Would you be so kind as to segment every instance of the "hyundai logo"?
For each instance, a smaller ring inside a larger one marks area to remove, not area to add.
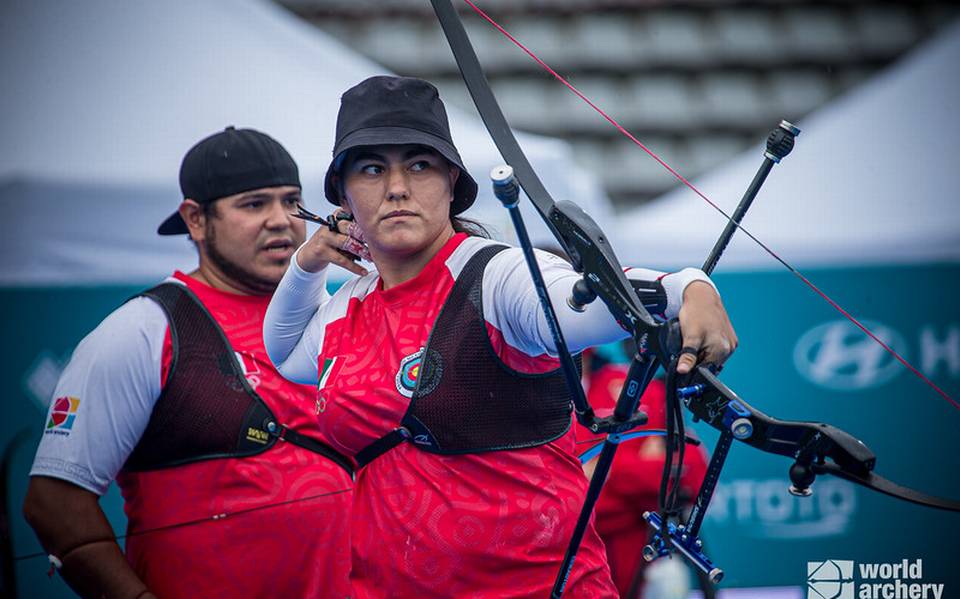
[[[794,362],[798,371],[813,383],[835,390],[847,391],[864,389],[881,385],[895,377],[902,370],[895,358],[853,324],[845,320],[838,320],[816,326],[801,336],[794,349]],[[876,322],[863,321],[865,326],[886,344],[906,358],[904,341],[901,335],[889,327]]]

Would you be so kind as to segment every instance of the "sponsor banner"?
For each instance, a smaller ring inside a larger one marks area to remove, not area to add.
[[[816,491],[811,497],[798,497],[788,493],[790,478],[750,479],[725,479],[722,475],[706,515],[706,521],[719,527],[732,526],[746,536],[768,540],[823,539],[845,535],[849,532],[857,514],[858,491],[855,485],[841,479],[824,477],[816,483]]]
[[[794,347],[793,358],[797,371],[811,383],[835,391],[852,391],[870,389],[883,386],[905,372],[906,368],[881,346],[848,320],[833,320],[816,325],[801,335]],[[960,323],[948,323],[944,325],[925,324],[911,329],[910,343],[906,336],[887,324],[872,320],[865,320],[861,322],[882,341],[925,374],[928,378],[944,376],[954,379],[960,378]]]

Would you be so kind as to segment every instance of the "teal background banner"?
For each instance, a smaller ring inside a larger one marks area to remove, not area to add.
[[[754,408],[780,419],[819,421],[834,424],[862,440],[877,456],[876,472],[902,485],[960,500],[960,433],[960,412],[905,369],[787,272],[715,274],[742,344],[723,372],[723,380]],[[953,555],[954,539],[960,532],[960,515],[913,505],[826,476],[816,480],[813,497],[797,498],[786,493],[790,460],[735,443],[707,516],[703,536],[709,556],[727,572],[723,587],[806,586],[807,563],[832,559],[895,563],[922,558],[924,583],[946,583],[946,597],[960,592],[960,579]],[[34,599],[71,596],[60,580],[48,577],[46,557],[22,558],[43,551],[20,514],[30,466],[45,421],[46,405],[63,364],[78,341],[139,287],[0,288],[4,350],[0,412],[3,421],[4,497],[19,596]],[[810,270],[808,274],[819,286],[857,316],[954,398],[960,397],[960,264]],[[126,525],[118,492],[112,487],[102,504],[117,533],[124,534]],[[693,425],[709,448],[718,436],[712,428]]]

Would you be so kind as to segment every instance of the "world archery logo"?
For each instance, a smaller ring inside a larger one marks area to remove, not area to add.
[[[403,358],[396,374],[395,383],[398,392],[405,397],[411,399],[421,377],[425,377],[420,384],[420,396],[428,394],[436,388],[442,375],[442,363],[439,353],[433,350],[429,350],[429,372],[422,368],[424,348],[421,349]]]
[[[826,560],[821,562],[808,562],[807,568],[808,572],[807,579],[808,588],[807,599],[854,599],[854,593],[855,587],[853,578],[854,562],[847,560]]]
[[[420,373],[421,360],[424,348],[421,349],[403,358],[400,363],[395,379],[396,388],[400,394],[407,398],[411,398],[416,387],[417,380]]]
[[[925,582],[923,560],[902,559],[898,562],[888,563],[856,563],[851,560],[831,560],[807,562],[807,599],[876,599],[905,598],[940,599],[944,598],[945,584]]]
[[[50,411],[50,416],[45,429],[45,434],[59,434],[68,435],[72,429],[75,421],[80,399],[75,397],[66,396],[55,399]]]

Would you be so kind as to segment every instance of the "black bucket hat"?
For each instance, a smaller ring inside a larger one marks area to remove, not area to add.
[[[203,206],[221,198],[256,189],[289,185],[301,187],[297,165],[284,147],[268,135],[252,129],[237,129],[230,125],[223,131],[210,136],[200,141],[187,152],[181,166],[179,180],[184,199],[192,199]],[[185,234],[189,231],[177,210],[161,224],[156,232],[161,235]]]
[[[346,151],[360,146],[415,144],[426,146],[436,150],[449,162],[459,168],[460,174],[454,187],[451,214],[456,215],[470,207],[476,199],[477,184],[466,170],[451,137],[447,115],[437,89],[429,82],[416,78],[388,76],[375,76],[365,80],[343,94],[336,127],[336,139],[333,151],[333,158],[325,176],[325,195],[332,204],[340,206],[340,195],[333,181]]]

